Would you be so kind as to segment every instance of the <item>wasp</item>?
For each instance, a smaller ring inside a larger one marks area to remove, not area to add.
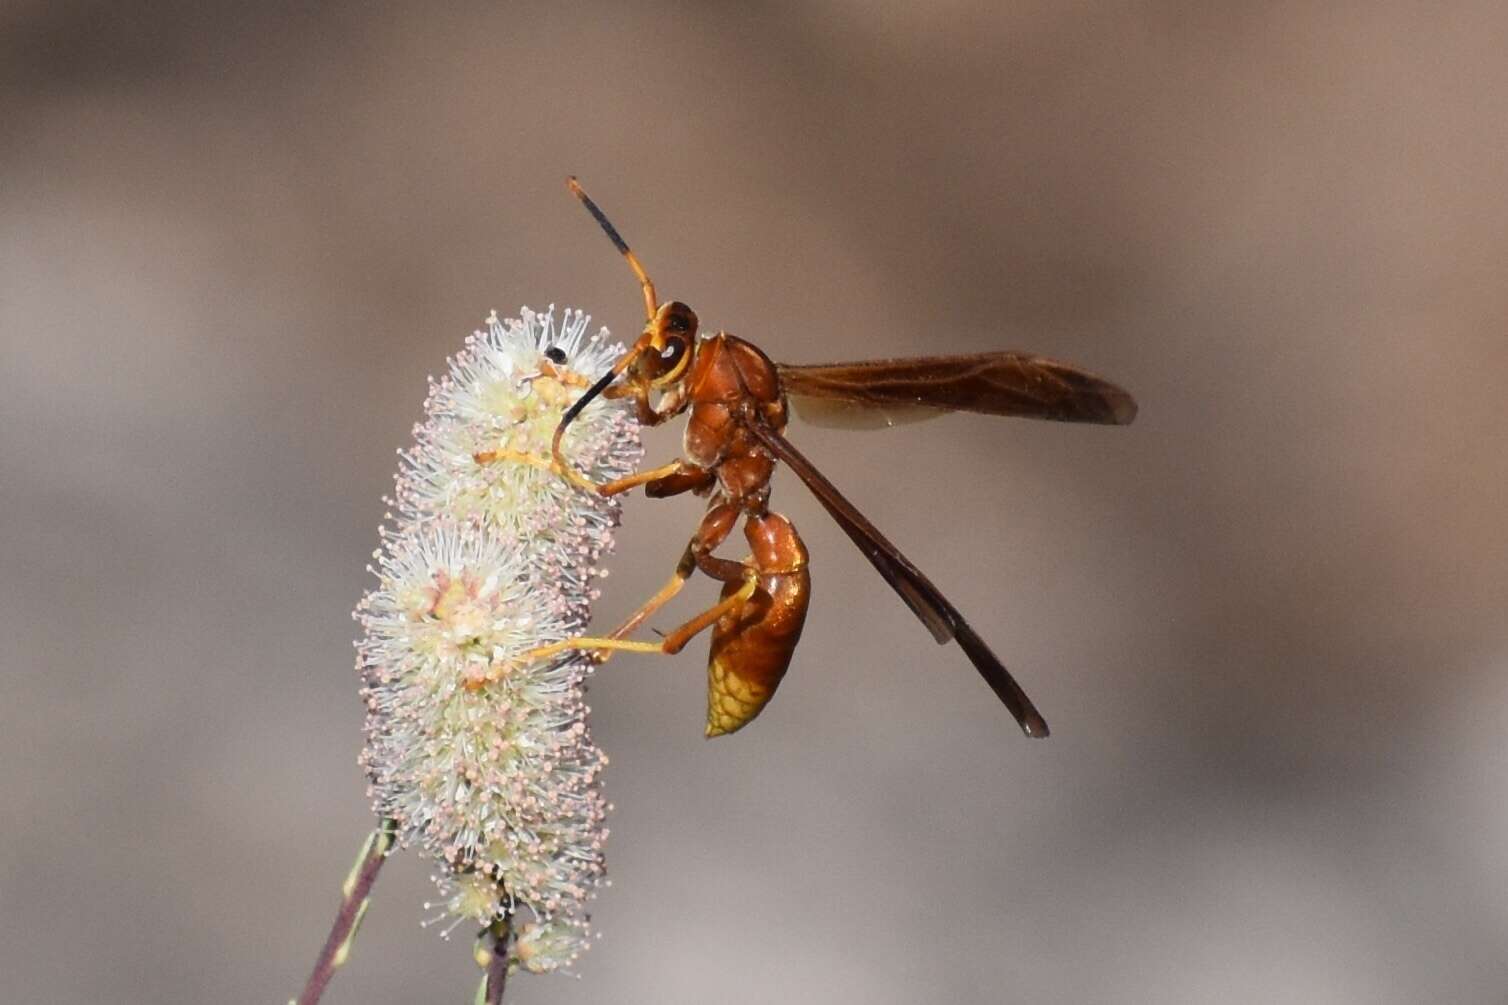
[[[476,453],[478,464],[514,458],[548,467],[583,490],[612,496],[643,485],[649,497],[662,498],[689,492],[707,498],[707,509],[668,582],[609,636],[574,638],[536,648],[522,658],[539,659],[567,649],[592,650],[601,662],[617,651],[676,654],[699,632],[711,628],[706,736],[730,734],[751,722],[769,702],[789,666],[807,616],[811,590],[808,550],[789,519],[769,509],[770,481],[778,462],[792,470],[940,644],[955,641],[1029,737],[1047,737],[1048,724],[1015,679],[949,600],[785,436],[792,399],[832,418],[835,410],[850,421],[878,415],[883,425],[902,411],[961,411],[1064,421],[1125,425],[1134,419],[1138,406],[1127,391],[1076,366],[1027,353],[1005,351],[814,365],[776,364],[754,344],[724,331],[701,335],[697,315],[684,302],[661,302],[645,267],[574,177],[567,184],[625,259],[642,288],[647,323],[632,346],[564,412],[553,438],[551,458],[513,457],[507,450]],[[631,400],[642,424],[655,427],[688,412],[682,455],[662,466],[602,484],[589,481],[561,456],[562,436],[583,407],[599,396]],[[655,643],[624,638],[675,596],[696,570],[723,584],[719,601]],[[741,520],[750,555],[740,562],[714,555]]]

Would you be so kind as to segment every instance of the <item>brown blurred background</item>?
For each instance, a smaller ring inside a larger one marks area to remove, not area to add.
[[[814,551],[817,600],[792,676],[755,727],[715,744],[702,740],[702,648],[673,662],[620,658],[593,684],[594,733],[610,755],[612,885],[594,911],[604,937],[574,979],[519,979],[508,998],[522,1002],[1500,1002],[1508,1000],[1508,407],[1508,13],[1500,3],[827,3],[360,5],[12,2],[0,14],[0,713],[0,999],[7,1003],[284,1002],[304,980],[367,819],[350,623],[393,467],[433,373],[490,309],[575,303],[624,334],[640,317],[632,277],[561,183],[576,172],[640,252],[664,292],[792,362],[1016,346],[1071,359],[1125,383],[1143,404],[1136,426],[1109,430],[959,416],[870,435],[796,427],[793,438],[969,613],[1047,713],[1054,738],[1027,742],[953,647],[938,648],[788,473],[775,491]],[[417,927],[430,892],[423,863],[404,855],[391,865],[332,1003],[468,1000],[477,978],[466,935],[447,944]],[[697,502],[633,498],[598,622],[611,623],[662,580],[696,520]],[[651,461],[675,452],[679,429],[652,435]]]

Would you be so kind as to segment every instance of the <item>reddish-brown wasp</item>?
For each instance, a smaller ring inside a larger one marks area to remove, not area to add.
[[[554,436],[553,458],[544,462],[584,490],[611,496],[641,485],[656,499],[689,491],[708,498],[708,508],[668,583],[609,636],[572,639],[533,650],[525,658],[539,658],[568,648],[596,650],[602,660],[613,650],[677,654],[695,634],[712,627],[706,733],[710,737],[735,731],[756,717],[774,693],[790,662],[805,621],[810,591],[807,550],[790,521],[768,509],[771,476],[778,461],[791,468],[940,643],[955,640],[1029,737],[1048,736],[1048,725],[1016,681],[946,597],[785,438],[789,397],[857,410],[892,412],[921,408],[1105,424],[1129,424],[1138,407],[1123,389],[1069,364],[1025,353],[997,352],[817,365],[775,364],[753,344],[724,332],[698,337],[698,318],[684,302],[660,302],[645,269],[603,213],[572,177],[567,183],[627,261],[642,286],[647,319],[642,334],[620,360],[566,411]],[[587,403],[598,396],[633,399],[641,422],[652,427],[689,410],[682,458],[613,482],[594,484],[570,467],[560,453],[562,434]],[[656,642],[628,641],[625,637],[671,599],[696,569],[724,584],[719,602]],[[751,556],[741,562],[714,556],[742,516]],[[477,453],[480,464],[505,459],[506,452]]]

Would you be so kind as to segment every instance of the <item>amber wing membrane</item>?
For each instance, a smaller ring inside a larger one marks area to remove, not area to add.
[[[838,399],[796,395],[787,397],[795,415],[804,425],[847,430],[868,430],[881,429],[928,420],[948,414],[947,410],[919,405],[900,405],[868,406]]]
[[[755,435],[809,487],[822,505],[941,644],[955,638],[973,664],[1029,737],[1048,736],[1048,725],[1018,683],[938,588],[922,573],[822,475],[820,471],[785,438],[759,420],[750,424]]]
[[[1138,407],[1129,392],[1073,365],[1025,353],[1003,351],[973,354],[809,365],[776,364],[783,388],[789,395],[836,400],[867,408],[914,406],[1063,421],[1127,425],[1134,419]]]

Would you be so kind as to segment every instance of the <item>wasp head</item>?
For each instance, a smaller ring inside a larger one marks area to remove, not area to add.
[[[698,320],[694,312],[684,303],[672,301],[660,305],[653,316],[646,324],[642,334],[630,351],[623,384],[626,392],[640,397],[652,390],[663,392],[670,390],[688,374],[695,354]]]

